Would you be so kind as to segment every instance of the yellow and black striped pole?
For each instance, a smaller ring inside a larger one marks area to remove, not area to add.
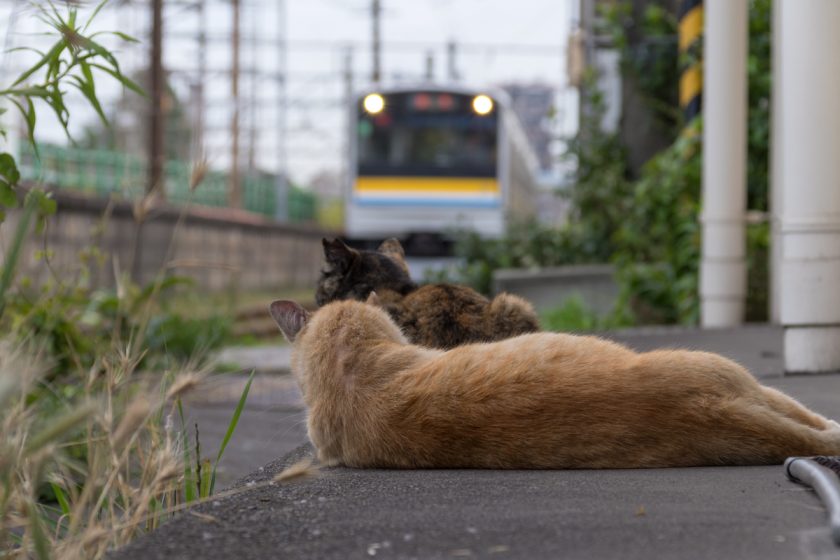
[[[680,81],[679,86],[679,99],[685,127],[689,126],[694,119],[701,113],[703,76],[702,65],[702,51],[703,9],[702,0],[683,0],[678,13],[679,26],[678,31]]]

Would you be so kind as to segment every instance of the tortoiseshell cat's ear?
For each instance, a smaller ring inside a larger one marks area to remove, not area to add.
[[[329,265],[341,271],[345,271],[349,269],[354,260],[359,256],[358,252],[344,244],[340,239],[330,240],[323,238],[322,243],[326,260]]]
[[[378,251],[381,253],[387,254],[391,256],[395,256],[401,258],[405,257],[404,250],[401,244],[398,239],[392,237],[385,240],[381,244],[378,248]]]
[[[284,300],[278,300],[271,303],[269,310],[272,317],[278,325],[285,337],[290,342],[294,342],[297,335],[309,319],[310,313],[301,306],[295,302]]]
[[[369,305],[380,306],[381,306],[381,303],[379,298],[375,291],[371,291],[365,303]]]
[[[380,253],[390,257],[408,273],[408,267],[405,261],[405,254],[402,246],[398,239],[394,238],[389,238],[382,242],[382,243],[377,250]]]

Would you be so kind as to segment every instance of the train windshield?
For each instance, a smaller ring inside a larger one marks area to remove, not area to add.
[[[484,115],[477,114],[471,107],[472,96],[437,92],[394,93],[384,97],[384,106],[373,114],[360,103],[357,123],[358,153],[358,174],[370,176],[441,176],[464,177],[496,177],[498,122],[496,110],[492,110]]]

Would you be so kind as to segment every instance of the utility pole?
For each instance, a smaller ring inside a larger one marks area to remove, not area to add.
[[[452,82],[458,81],[459,77],[460,77],[457,70],[456,60],[457,56],[457,46],[455,41],[452,38],[447,45],[448,79]]]
[[[148,162],[149,160],[148,181],[146,191],[150,193],[157,190],[160,196],[166,196],[163,181],[164,151],[164,118],[163,111],[164,79],[162,63],[162,54],[163,0],[152,0],[151,59],[150,74],[151,104]]]
[[[345,47],[343,66],[344,96],[345,97],[344,102],[345,107],[349,107],[352,100],[353,94],[353,47],[350,46]]]
[[[259,138],[257,122],[257,93],[258,83],[257,62],[259,58],[257,37],[259,32],[257,22],[257,11],[252,4],[249,11],[250,17],[250,32],[251,36],[250,47],[251,54],[250,59],[251,70],[249,74],[249,126],[248,157],[248,175],[252,177],[256,170],[256,154]]]
[[[193,135],[193,149],[192,157],[195,163],[200,158],[204,156],[203,152],[205,120],[205,84],[207,72],[207,42],[206,29],[207,25],[206,10],[206,0],[198,0],[197,8],[198,12],[198,23],[199,27],[197,36],[198,56],[198,74],[195,89],[194,128]]]
[[[286,157],[286,112],[287,108],[286,87],[286,21],[285,0],[275,0],[278,18],[277,25],[277,86],[277,148],[277,166],[275,180],[275,220],[279,222],[287,222],[289,217],[288,206],[288,173]]]
[[[373,59],[372,82],[377,85],[381,79],[381,40],[380,31],[381,9],[381,0],[372,0],[371,10],[372,20],[372,53]]]
[[[351,191],[352,185],[350,184],[353,171],[354,156],[350,140],[352,134],[355,129],[355,110],[349,110],[354,99],[353,52],[353,47],[347,45],[344,55],[344,68],[343,72],[344,90],[345,124],[345,131],[343,143],[343,147],[344,157],[342,158],[341,175],[341,195],[344,196]]]
[[[428,51],[426,55],[425,68],[425,77],[426,81],[430,83],[434,81],[434,54],[432,51]]]
[[[232,56],[231,79],[231,95],[233,106],[231,122],[231,150],[230,177],[228,197],[228,206],[234,208],[242,208],[242,199],[239,172],[239,114],[240,110],[239,87],[240,43],[240,0],[232,0],[233,17],[232,22]]]

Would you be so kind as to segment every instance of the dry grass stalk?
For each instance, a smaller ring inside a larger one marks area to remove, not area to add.
[[[107,550],[126,543],[140,531],[156,526],[178,504],[183,473],[182,456],[161,418],[166,403],[161,399],[165,391],[159,388],[149,390],[129,379],[138,362],[128,356],[133,352],[113,348],[99,363],[106,371],[97,376],[84,371],[84,393],[64,406],[64,412],[52,413],[49,421],[38,416],[45,413],[26,400],[39,376],[34,365],[39,363],[18,346],[10,346],[0,341],[0,385],[5,405],[0,410],[0,429],[4,435],[0,455],[0,479],[10,482],[0,486],[0,557],[6,552],[18,557],[39,556],[43,551],[60,558],[101,558]],[[46,484],[52,484],[63,502],[58,516],[43,509],[38,496]],[[81,443],[87,447],[87,458],[82,464],[65,455],[65,450]],[[195,374],[180,375],[177,391],[183,392],[195,383]],[[12,527],[23,532],[21,541],[12,538]]]
[[[204,522],[209,523],[220,523],[220,520],[216,517],[210,514],[206,514],[190,510],[189,514],[199,519]]]
[[[189,184],[189,191],[193,193],[204,180],[209,168],[209,164],[206,156],[202,154],[193,164]]]
[[[182,374],[177,377],[167,392],[166,397],[167,401],[173,401],[181,397],[196,388],[204,379],[204,375],[193,372]]]
[[[147,194],[141,198],[134,201],[132,210],[134,219],[137,224],[141,224],[145,222],[150,214],[160,203],[162,197],[158,187],[146,193]]]
[[[129,405],[118,426],[114,431],[112,441],[112,447],[116,450],[121,450],[128,439],[135,435],[146,421],[152,409],[151,403],[145,395],[140,395]]]
[[[300,460],[285,469],[273,477],[273,482],[287,482],[300,480],[315,476],[319,473],[319,468],[313,464],[313,458],[309,457]]]

